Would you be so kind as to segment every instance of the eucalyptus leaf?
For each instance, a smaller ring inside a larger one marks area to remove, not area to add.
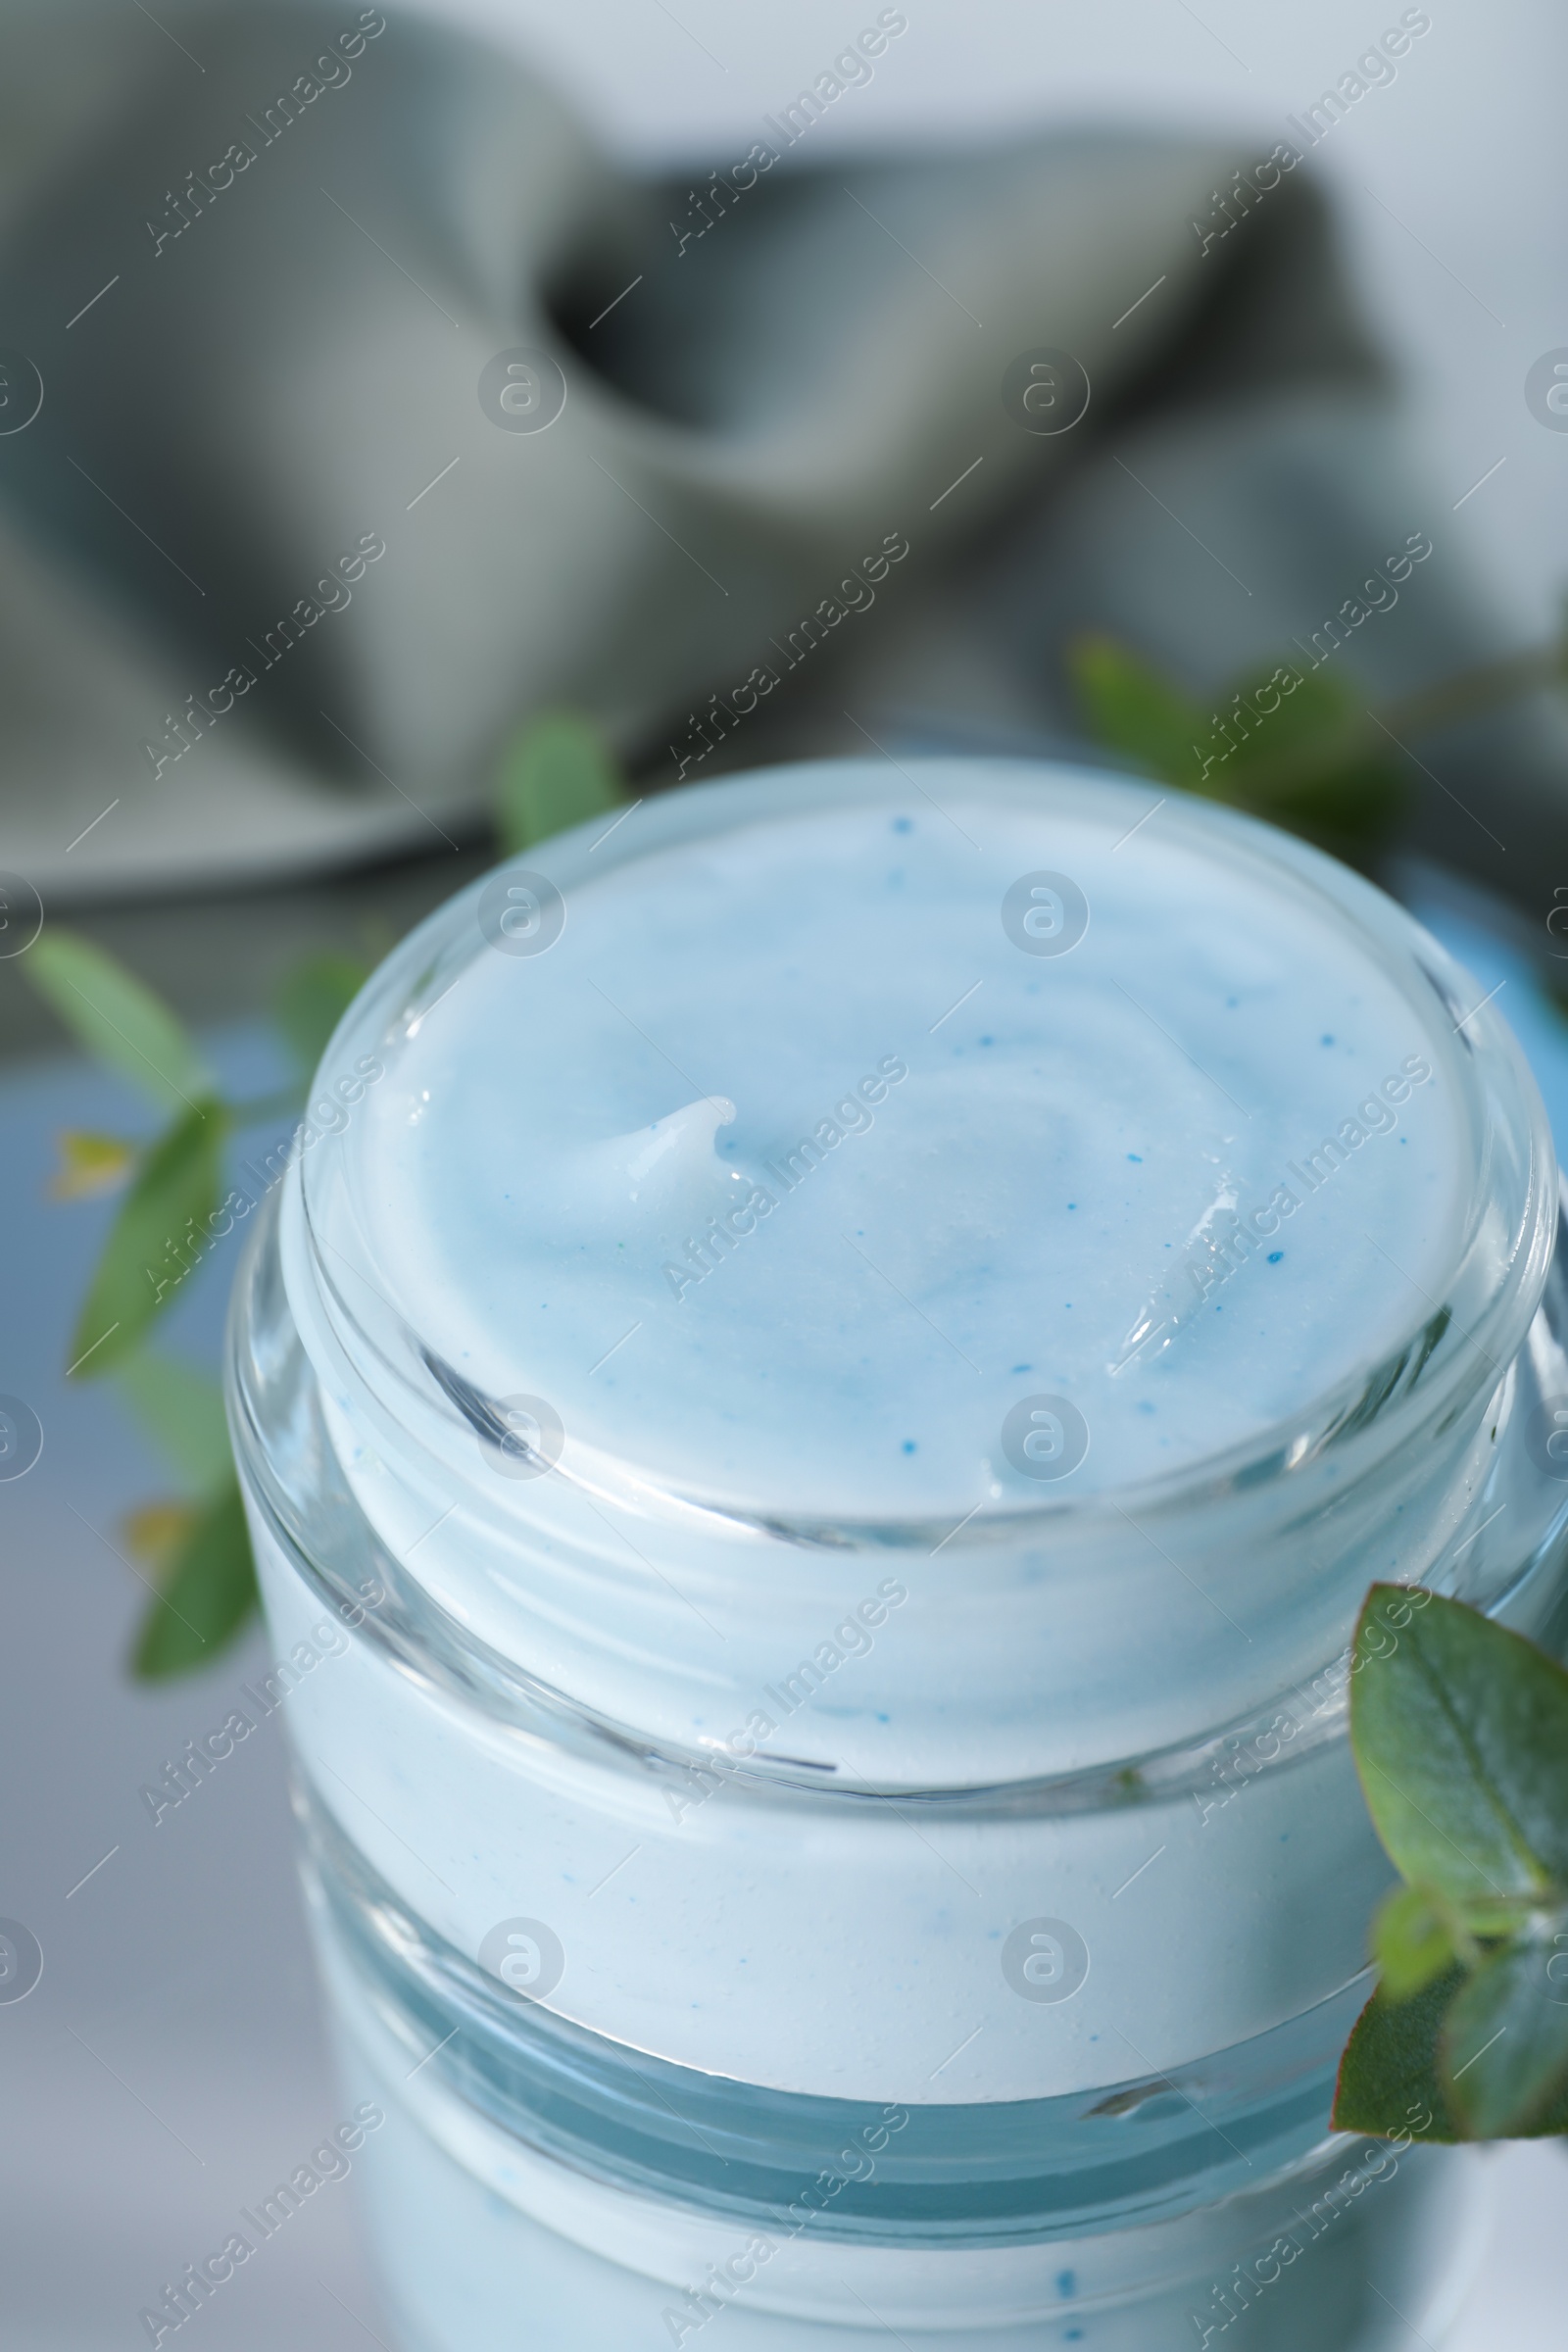
[[[1407,2131],[1426,2141],[1449,2143],[1461,2137],[1437,2073],[1438,2036],[1446,2008],[1464,1978],[1457,1962],[1408,1999],[1395,2001],[1380,1988],[1360,2013],[1341,2061],[1331,2120],[1334,2129],[1389,2138]]]
[[[1407,1881],[1428,1883],[1460,1911],[1488,1921],[1520,1899],[1549,1902],[1568,1882],[1568,1674],[1534,1644],[1459,1602],[1428,1594],[1421,1606],[1403,1587],[1373,1585],[1357,1628],[1352,1658],[1351,1740],[1369,1809],[1387,1850]]]
[[[1085,719],[1097,740],[1121,753],[1158,778],[1197,792],[1201,790],[1201,756],[1197,748],[1210,733],[1209,715],[1152,666],[1108,636],[1089,635],[1077,639],[1067,658]]]
[[[273,997],[273,1012],[306,1081],[314,1075],[339,1020],[368,976],[368,966],[349,956],[324,952],[302,960],[285,974]]]
[[[1221,703],[1227,710],[1239,700],[1247,713],[1244,723],[1231,722],[1237,745],[1227,761],[1241,771],[1264,772],[1287,761],[1332,762],[1345,753],[1348,735],[1361,715],[1360,707],[1340,681],[1289,662],[1264,671],[1250,672],[1233,683]]]
[[[209,1098],[176,1121],[148,1152],[111,1229],[84,1302],[71,1348],[72,1369],[93,1378],[127,1357],[158,1314],[171,1304],[185,1275],[199,1258],[209,1217],[218,1203],[227,1114],[221,1103]]]
[[[1086,722],[1097,739],[1175,786],[1274,821],[1344,855],[1354,857],[1385,838],[1403,800],[1403,782],[1393,739],[1377,730],[1348,683],[1287,661],[1233,681],[1207,709],[1113,638],[1088,635],[1071,648],[1068,662]]]
[[[165,1109],[187,1108],[210,1093],[212,1082],[192,1038],[171,1008],[105,949],[69,930],[48,927],[22,969],[87,1052],[123,1076]]]
[[[214,1661],[259,1603],[251,1544],[237,1482],[232,1480],[196,1519],[172,1562],[161,1593],[148,1610],[139,1633],[133,1659],[134,1673],[142,1680],[161,1680]]]
[[[1384,1903],[1374,1923],[1373,1950],[1379,1969],[1380,1991],[1395,2002],[1408,1998],[1452,1965],[1455,1957],[1454,1937],[1446,1907],[1428,1886],[1416,1885],[1397,1887]]]
[[[200,1495],[217,1491],[232,1474],[232,1456],[220,1386],[217,1380],[177,1360],[141,1348],[123,1358],[113,1367],[116,1384],[146,1433],[163,1451],[189,1493]]]
[[[497,821],[504,852],[513,856],[545,838],[619,807],[626,796],[618,767],[595,726],[578,712],[562,710],[541,714],[512,739],[503,757],[497,788]]]
[[[1250,728],[1225,763],[1210,770],[1205,786],[1256,813],[1334,845],[1375,843],[1389,834],[1406,796],[1396,745],[1371,729],[1361,701],[1343,680],[1282,664],[1269,672],[1245,678],[1226,692],[1220,708],[1230,710],[1239,698]]]
[[[1525,2134],[1547,2111],[1568,2107],[1568,1984],[1558,1985],[1546,1973],[1561,1945],[1553,1942],[1551,1929],[1565,1924],[1561,1916],[1534,1934],[1524,1935],[1487,1955],[1457,1992],[1445,2017],[1440,2039],[1440,2065],[1447,2102],[1472,2136],[1488,2138]]]

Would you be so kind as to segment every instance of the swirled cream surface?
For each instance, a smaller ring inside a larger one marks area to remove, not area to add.
[[[1361,922],[1322,890],[1313,855],[1175,796],[1064,771],[946,762],[844,768],[847,797],[670,841],[660,803],[630,812],[556,897],[547,843],[500,903],[490,884],[479,950],[404,1039],[344,1138],[357,1215],[379,1277],[425,1348],[484,1398],[528,1397],[527,1443],[552,1428],[693,1496],[897,1520],[1120,1488],[1241,1445],[1394,1349],[1438,1306],[1471,1175],[1453,1080],[1460,1049],[1436,992],[1418,1000],[1377,935],[1421,936],[1370,888]]]

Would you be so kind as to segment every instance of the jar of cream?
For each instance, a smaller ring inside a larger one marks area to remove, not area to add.
[[[1367,1921],[1391,1875],[1367,1821],[1345,1738],[1348,1635],[1373,1578],[1427,1584],[1539,1631],[1561,1596],[1564,1492],[1537,1436],[1537,1407],[1568,1385],[1553,1257],[1558,1183],[1543,1106],[1507,1029],[1442,949],[1373,886],[1299,844],[1218,808],[1064,766],[952,760],[804,765],[671,794],[543,845],[433,915],[390,957],[344,1018],[247,1256],[230,1331],[230,1409],[294,1747],[313,1913],[344,2048],[390,2117],[363,2157],[395,2318],[420,2352],[634,2352],[673,2344],[1026,2346],[1368,2345],[1440,2326],[1470,2232],[1465,2162],[1420,2146],[1419,2113],[1391,2146],[1328,2134],[1335,2061],[1364,1996]]]

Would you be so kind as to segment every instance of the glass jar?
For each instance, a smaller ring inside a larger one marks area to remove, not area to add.
[[[874,2333],[1160,2351],[1242,2328],[1245,2343],[1376,2345],[1392,2322],[1437,2328],[1472,2241],[1464,2160],[1421,2147],[1417,2113],[1393,2148],[1328,2134],[1334,2067],[1363,1998],[1366,1923],[1391,1876],[1362,1806],[1346,1740],[1348,1639],[1374,1577],[1450,1592],[1539,1635],[1560,1606],[1564,1493],[1540,1429],[1564,1378],[1555,1167],[1540,1100],[1507,1032],[1439,947],[1367,883],[1265,828],[1172,796],[1158,857],[1199,861],[1340,938],[1408,1016],[1447,1104],[1444,1259],[1364,1349],[1260,1428],[1150,1476],[994,1478],[972,1511],[901,1511],[786,1456],[783,1476],[698,1480],[534,1396],[501,1395],[434,1343],[379,1235],[389,1112],[417,1127],[431,1016],[474,1028],[512,904],[538,936],[606,886],[824,812],[902,809],[900,770],[822,765],[671,794],[615,829],[563,835],[436,914],[386,961],[340,1027],[248,1251],[231,1322],[230,1409],[277,1665],[261,1692],[288,1710],[316,1931],[348,2061],[392,2118],[364,2156],[395,2314],[424,2352],[640,2352],[710,2328],[762,2348],[859,2343]],[[1062,769],[931,760],[906,782],[936,805],[978,794],[1010,822],[1122,830],[1151,823],[1148,789]],[[1131,1325],[1137,1347],[1167,1345],[1187,1309],[1166,1284]],[[1367,1237],[1395,1264],[1401,1233]]]

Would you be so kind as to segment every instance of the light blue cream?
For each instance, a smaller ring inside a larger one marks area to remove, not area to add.
[[[1366,933],[1315,888],[1310,864],[1267,862],[1244,828],[1219,832],[1156,791],[1053,802],[931,791],[889,765],[880,796],[636,854],[639,810],[612,837],[619,863],[569,888],[563,933],[543,954],[482,953],[407,1042],[348,1142],[370,1250],[419,1336],[482,1393],[543,1397],[575,1441],[693,1494],[853,1515],[925,1515],[1119,1488],[1246,1443],[1389,1349],[1427,1313],[1453,1252],[1468,1169],[1450,1077],[1458,1048]],[[1087,1432],[1087,1453],[1061,1482],[1041,1477],[1059,1439],[1049,1418],[1003,1442],[1008,1410],[1040,1396],[1066,1399]]]

